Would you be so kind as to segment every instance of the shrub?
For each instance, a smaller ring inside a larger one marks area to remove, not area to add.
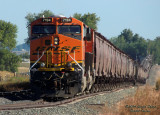
[[[11,53],[9,50],[5,49],[0,49],[0,57],[1,55],[0,60],[0,70],[2,71],[6,70],[4,71],[16,72],[17,70],[18,64],[20,63],[21,59],[20,57],[15,54]]]
[[[159,90],[160,88],[160,78],[158,78],[156,82],[156,90]]]

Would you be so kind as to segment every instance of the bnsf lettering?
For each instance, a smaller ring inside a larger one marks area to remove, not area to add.
[[[61,47],[57,47],[53,50],[55,51],[59,51],[57,50]]]
[[[47,48],[46,51],[51,50],[54,48],[51,46]]]
[[[60,51],[69,51],[71,47],[69,46],[66,46],[62,47]]]
[[[35,51],[44,51],[46,47],[37,47]]]
[[[80,49],[80,46],[74,46],[71,51],[71,52],[75,52],[73,51],[75,50],[78,49],[76,50]]]

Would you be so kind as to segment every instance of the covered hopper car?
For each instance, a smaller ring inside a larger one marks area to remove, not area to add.
[[[31,23],[29,28],[30,44],[30,70],[31,78],[30,80],[32,89],[38,93],[47,95],[55,97],[68,97],[73,96],[80,93],[87,92],[94,92],[111,89],[111,86],[116,87],[121,84],[127,83],[131,83],[135,84],[138,79],[145,78],[148,76],[148,71],[144,71],[135,61],[122,51],[117,48],[108,40],[102,35],[94,30],[90,28],[81,21],[71,17],[67,18],[63,16],[52,16],[48,18],[41,18],[36,20]]]

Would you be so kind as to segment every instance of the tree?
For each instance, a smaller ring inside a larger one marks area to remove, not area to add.
[[[6,22],[2,20],[0,20],[0,48],[4,48],[4,49],[8,48],[9,50],[13,49],[16,45],[16,39],[15,39],[17,36],[16,32],[17,34],[17,26],[9,22]]]
[[[41,11],[40,13],[28,13],[26,17],[25,18],[27,21],[27,27],[31,22],[35,21],[35,20],[40,18],[44,16],[45,18],[46,16],[46,18],[51,16],[55,14],[49,10],[43,10],[45,11]],[[25,39],[25,43],[29,44],[30,42],[29,37]]]
[[[16,45],[16,39],[15,39],[17,35],[16,32],[17,34],[17,26],[9,22],[7,22],[0,20],[0,57],[1,55],[0,62],[0,70],[5,70],[14,72],[17,71],[18,64],[20,61],[20,57],[15,55],[11,51]]]
[[[120,49],[122,50],[126,49],[127,46],[125,45],[127,45],[125,40],[123,36],[121,37],[114,37],[109,40]]]
[[[76,13],[72,16],[75,18],[83,22],[91,28],[97,30],[97,24],[99,20],[100,22],[100,17],[97,17],[96,13],[88,13],[83,15],[81,14]]]
[[[2,71],[6,70],[7,71],[16,72],[17,70],[17,68],[19,64],[21,61],[21,60],[20,56],[18,56],[15,54],[10,52],[9,50],[5,49],[0,49],[0,57],[1,55],[0,62],[0,70]]]
[[[159,64],[160,64],[160,37],[157,37],[156,39],[152,41],[150,39],[148,42],[149,46],[148,44],[148,48],[149,52],[153,55],[153,61],[156,65],[156,63]]]
[[[133,34],[133,32],[129,29],[124,29],[118,37],[112,38],[110,39],[112,43],[122,50],[123,51],[129,55],[134,59],[138,58],[139,60],[139,61],[144,57],[147,55],[147,41],[143,38],[141,37],[137,34]]]
[[[40,18],[44,16],[45,18],[46,16],[46,18],[51,16],[55,14],[49,10],[43,10],[45,11],[41,11],[40,13],[28,13],[26,17],[25,18],[27,21],[27,27],[31,22],[35,21],[35,20]]]
[[[133,32],[129,29],[124,29],[118,37],[119,38],[120,37],[124,37],[125,41],[128,43],[132,42],[133,40]]]

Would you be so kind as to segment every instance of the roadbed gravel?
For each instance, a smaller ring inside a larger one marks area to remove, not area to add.
[[[93,104],[108,106],[112,106],[118,102],[130,96],[135,94],[137,87],[131,87],[123,89],[116,91],[110,92],[103,94],[86,98],[82,100],[78,100],[78,101],[67,104],[62,105],[54,107],[42,108],[23,109],[21,110],[8,110],[0,111],[0,115],[35,115],[91,115],[89,114],[95,115],[99,113],[101,111],[95,110],[94,110],[88,107],[88,105],[95,105]],[[3,104],[18,103],[14,101],[13,102],[9,100],[4,98],[0,98],[0,104],[3,105]]]

